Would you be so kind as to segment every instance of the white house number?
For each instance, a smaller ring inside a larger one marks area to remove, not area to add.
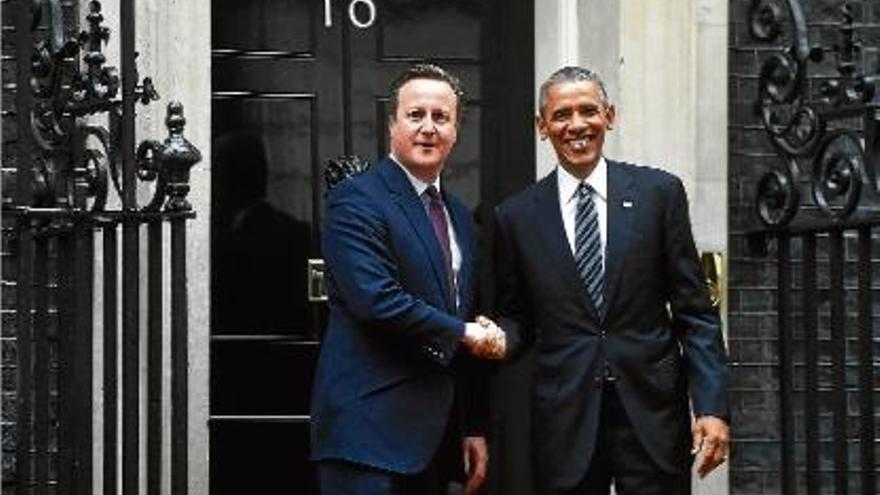
[[[376,18],[376,7],[373,0],[351,0],[348,6],[348,17],[351,23],[356,27],[362,29],[366,29],[373,25]],[[324,0],[324,14],[325,20],[324,25],[328,28],[332,27],[333,22],[332,15],[332,0]],[[363,6],[366,10],[366,17],[363,16],[363,11],[359,16],[358,9],[359,4]]]

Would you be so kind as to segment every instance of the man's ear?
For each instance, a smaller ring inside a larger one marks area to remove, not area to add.
[[[606,110],[606,117],[607,123],[606,127],[608,130],[612,130],[615,122],[616,116],[616,110],[615,106],[611,103]]]
[[[534,119],[536,128],[540,136],[541,140],[546,140],[547,138],[546,126],[546,122],[540,113],[536,113]]]

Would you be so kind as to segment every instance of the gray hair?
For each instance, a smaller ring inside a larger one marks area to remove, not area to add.
[[[456,97],[456,109],[457,119],[461,121],[462,109],[465,95],[461,81],[454,75],[442,68],[436,65],[427,63],[420,63],[409,68],[399,75],[391,84],[389,92],[389,97],[388,116],[392,119],[395,117],[399,102],[399,95],[401,87],[411,80],[418,79],[426,79],[439,81],[447,83],[453,91]]]
[[[554,72],[540,87],[539,100],[539,110],[542,115],[546,106],[548,98],[548,94],[551,87],[558,84],[578,82],[584,81],[596,83],[598,85],[602,99],[602,103],[608,105],[608,95],[605,85],[600,76],[597,72],[586,68],[574,66],[566,66]]]

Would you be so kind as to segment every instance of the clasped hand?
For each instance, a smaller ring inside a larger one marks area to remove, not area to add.
[[[494,322],[490,319],[483,316],[478,316],[475,322],[470,322],[466,324],[466,329],[463,343],[466,349],[473,355],[478,358],[499,360],[504,358],[506,351],[506,337],[504,331]]]

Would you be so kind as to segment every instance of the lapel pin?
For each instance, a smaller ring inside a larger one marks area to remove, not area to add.
[[[633,202],[628,200],[624,200],[622,204],[623,208],[630,208],[633,206]]]

